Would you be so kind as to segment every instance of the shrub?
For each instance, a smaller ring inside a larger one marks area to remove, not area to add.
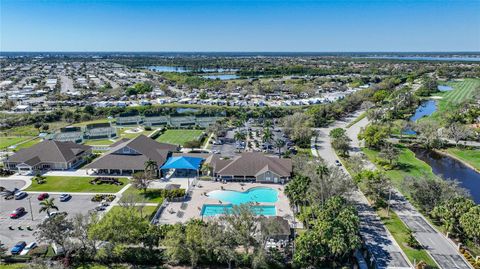
[[[91,200],[93,202],[100,202],[104,200],[108,202],[112,202],[116,197],[115,195],[111,194],[97,194],[93,196]]]

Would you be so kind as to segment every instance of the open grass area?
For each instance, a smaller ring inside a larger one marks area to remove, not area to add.
[[[149,221],[151,220],[156,212],[156,206],[137,206],[139,207],[135,207],[141,214],[143,217]],[[113,206],[112,209],[106,214],[111,214],[109,213],[113,212],[117,211],[121,209],[121,206]]]
[[[13,150],[17,151],[21,149],[28,148],[36,144],[41,142],[43,140],[40,138],[35,138],[37,139],[32,139],[30,140],[17,145],[15,149]]]
[[[65,192],[81,192],[104,193],[115,193],[122,189],[129,180],[126,178],[118,178],[124,184],[119,186],[107,184],[95,185],[89,183],[95,177],[79,177],[57,176],[46,176],[46,183],[42,184],[37,184],[36,181],[33,181],[31,186],[26,189],[26,191]]]
[[[116,142],[108,139],[101,139],[99,140],[89,140],[85,141],[84,145],[110,145]]]
[[[408,246],[406,242],[409,236],[409,231],[408,227],[404,224],[394,212],[390,212],[388,218],[385,210],[377,210],[377,213],[380,217],[382,221],[405,253],[408,258],[412,263],[422,261],[426,262],[432,268],[438,268],[436,264],[424,249],[415,249]]]
[[[477,169],[480,170],[480,150],[476,149],[469,149],[451,148],[447,148],[446,152],[471,165]]]
[[[175,130],[167,130],[155,140],[159,141],[158,142],[168,143],[178,145],[184,145],[185,142],[189,141],[198,140],[201,135],[203,132],[202,130],[182,129],[177,129]]]
[[[466,79],[462,81],[452,81],[440,84],[449,85],[455,90],[437,93],[433,96],[442,97],[438,100],[437,107],[437,111],[432,114],[429,118],[437,120],[443,120],[443,114],[449,111],[455,110],[463,101],[472,99],[474,91],[477,87],[480,87],[480,79]]]
[[[146,136],[147,136],[153,132],[153,130],[149,130],[149,131],[144,130],[140,132],[134,133],[130,133],[126,132],[126,131],[137,128],[138,127],[133,127],[129,128],[118,128],[118,131],[121,138],[129,138],[131,139],[136,137],[142,134]]]
[[[5,137],[0,137],[0,149],[3,149],[8,147],[22,142],[27,140],[31,138],[32,137],[18,136],[9,136]]]
[[[107,123],[109,122],[108,119],[104,118],[106,119],[99,119],[95,120],[87,121],[82,122],[73,124],[73,126],[82,127],[87,126],[85,125],[96,123]]]
[[[155,189],[149,189],[148,188],[146,192],[137,189],[132,186],[131,185],[123,194],[123,196],[121,200],[126,197],[130,195],[138,195],[138,199],[142,202],[151,203],[162,203],[164,199],[160,192]]]
[[[391,180],[396,187],[401,190],[403,189],[402,186],[403,181],[406,176],[411,176],[415,178],[428,176],[427,177],[435,178],[436,176],[432,171],[431,167],[426,163],[416,158],[414,152],[404,146],[398,146],[400,150],[399,157],[396,164],[394,168],[390,170],[383,169],[383,167],[378,164],[379,156],[378,158],[379,151],[374,150],[365,148],[362,148],[362,150],[371,162],[376,164],[377,168],[385,172],[385,173]]]

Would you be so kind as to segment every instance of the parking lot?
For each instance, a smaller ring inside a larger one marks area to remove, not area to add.
[[[41,207],[37,198],[38,194],[29,194],[27,197],[20,200],[5,200],[2,196],[0,199],[0,240],[4,245],[10,249],[16,242],[20,241],[31,242],[35,240],[34,235],[36,227],[46,216],[46,212],[38,213]],[[51,195],[49,196],[55,198],[55,203],[61,212],[67,212],[71,217],[78,213],[87,214],[89,210],[93,209],[100,203],[91,201],[92,195],[72,195],[72,198],[66,202],[60,202],[59,195]],[[10,219],[10,213],[20,207],[25,207],[25,213],[17,219]],[[27,229],[29,226],[31,230]]]

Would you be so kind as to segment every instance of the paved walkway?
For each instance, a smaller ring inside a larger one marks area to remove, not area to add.
[[[430,225],[423,215],[418,212],[413,206],[401,193],[394,189],[391,201],[391,208],[405,224],[408,228],[412,230],[415,237],[426,249],[429,254],[437,263],[442,269],[467,269],[472,268],[464,258],[460,255],[452,241],[447,238],[440,232]],[[367,118],[365,118],[347,129],[347,134],[352,140],[352,149],[351,154],[358,154],[360,151],[360,142],[358,139],[358,134],[361,128],[365,127],[369,123]],[[365,162],[365,168],[375,170],[376,166],[367,159]]]
[[[393,237],[385,227],[374,210],[372,209],[363,193],[359,191],[355,191],[349,198],[354,204],[358,212],[360,219],[360,234],[364,241],[367,248],[376,261],[377,268],[403,269],[412,268],[412,266],[401,249],[396,242]],[[328,128],[321,128],[317,129],[317,137],[311,140],[316,144],[312,144],[312,155],[317,154],[329,164],[333,165],[334,161],[338,159],[335,152],[331,146],[329,134],[330,130],[339,127],[344,128],[357,117],[362,113],[358,112],[342,121],[338,121]],[[358,123],[350,128],[359,129]],[[359,149],[358,141],[353,143]]]

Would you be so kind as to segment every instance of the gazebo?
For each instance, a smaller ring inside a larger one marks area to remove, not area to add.
[[[196,176],[199,176],[199,172],[201,168],[201,165],[204,160],[205,159],[197,157],[181,156],[174,156],[176,157],[172,157],[168,158],[164,165],[161,168],[161,170],[173,169],[178,170],[196,171]]]

